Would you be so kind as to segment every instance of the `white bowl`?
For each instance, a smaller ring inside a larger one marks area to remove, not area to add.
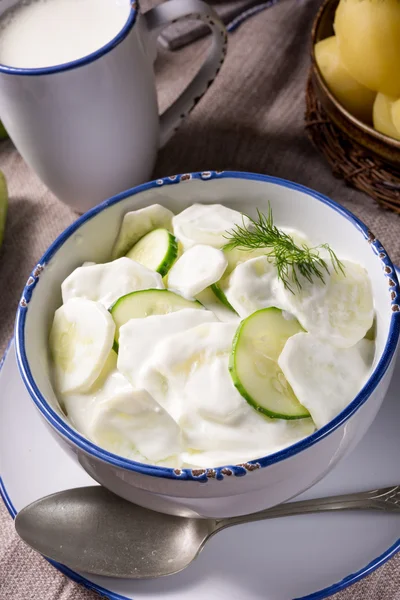
[[[332,469],[336,462],[354,448],[366,432],[378,412],[391,379],[399,337],[399,286],[395,270],[386,252],[364,224],[346,210],[320,194],[293,183],[261,175],[233,172],[205,172],[166,178],[142,185],[112,198],[85,214],[66,230],[50,247],[32,273],[23,292],[16,319],[16,344],[18,364],[25,384],[32,398],[57,440],[94,479],[117,494],[135,503],[166,513],[221,518],[253,512],[283,502],[310,487]],[[70,272],[85,261],[107,262],[124,213],[155,203],[159,203],[177,213],[195,202],[221,203],[254,216],[257,208],[265,212],[270,202],[277,225],[298,228],[316,243],[330,243],[340,257],[350,258],[365,266],[371,279],[375,301],[377,331],[375,360],[371,377],[357,396],[334,420],[305,439],[281,451],[245,464],[205,469],[172,469],[141,464],[107,452],[84,437],[69,424],[59,407],[49,376],[48,336],[55,309],[61,304],[60,284]]]

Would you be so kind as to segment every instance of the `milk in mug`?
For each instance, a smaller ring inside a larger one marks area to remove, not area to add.
[[[131,7],[129,0],[22,0],[13,7],[4,13],[0,19],[0,64],[20,68],[43,68],[70,62],[91,54],[109,42],[121,31],[128,19]]]
[[[227,50],[227,31],[218,16],[203,0],[170,0],[143,13],[138,2],[128,0],[0,0],[0,119],[19,153],[28,165],[57,197],[79,212],[84,212],[111,197],[150,179],[156,160],[158,149],[168,141],[208,89],[219,72]],[[184,92],[160,116],[153,65],[157,52],[157,39],[164,28],[181,19],[199,20],[211,30],[211,46],[201,68],[188,83]]]

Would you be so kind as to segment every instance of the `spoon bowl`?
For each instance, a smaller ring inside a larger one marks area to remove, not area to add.
[[[17,515],[15,525],[18,534],[32,547],[36,548],[47,557],[67,565],[72,569],[114,577],[151,578],[175,573],[185,568],[198,555],[209,535],[216,531],[216,521],[203,519],[187,519],[154,512],[124,500],[100,485],[64,491],[36,501]]]

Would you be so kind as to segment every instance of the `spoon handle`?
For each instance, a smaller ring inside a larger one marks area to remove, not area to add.
[[[280,517],[337,510],[378,510],[386,512],[398,512],[400,515],[400,486],[393,486],[365,492],[301,501],[282,504],[253,514],[225,519],[217,520],[217,529],[239,524]]]

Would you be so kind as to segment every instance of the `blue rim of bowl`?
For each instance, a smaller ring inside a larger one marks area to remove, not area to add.
[[[21,68],[8,66],[0,63],[0,73],[11,75],[28,76],[37,76],[54,74],[78,68],[84,66],[93,62],[105,55],[121,43],[127,36],[130,31],[133,27],[136,21],[139,8],[138,0],[134,0],[130,2],[130,10],[128,18],[125,24],[115,37],[109,42],[94,52],[81,58],[69,62],[47,67],[35,68]]]
[[[321,600],[341,591],[364,578],[380,567],[400,551],[400,538],[394,544],[364,567],[357,571],[350,574],[334,584],[305,596],[293,599],[294,600]],[[58,570],[72,580],[90,590],[94,591],[110,600],[132,600],[127,597],[113,592],[96,584],[64,565],[46,558],[47,561]],[[12,502],[0,473],[0,495],[11,517],[14,519],[18,512]],[[12,344],[14,338],[11,338],[3,356],[0,360],[0,373]]]
[[[280,462],[309,448],[332,433],[352,416],[367,400],[386,372],[394,355],[400,335],[400,290],[396,272],[384,248],[367,227],[349,211],[325,196],[298,184],[278,178],[252,173],[232,171],[207,171],[197,173],[177,175],[152,181],[123,192],[103,202],[83,215],[63,232],[47,250],[33,271],[24,289],[17,313],[15,329],[16,352],[18,367],[26,387],[34,402],[44,417],[58,433],[87,454],[113,466],[151,476],[177,480],[205,482],[209,479],[223,480],[225,476],[243,476],[253,471]],[[206,469],[177,469],[145,464],[124,458],[103,449],[87,439],[75,430],[49,405],[36,384],[31,372],[25,348],[25,322],[30,299],[42,271],[64,242],[84,224],[109,207],[125,199],[150,189],[158,188],[165,185],[177,185],[195,179],[205,181],[224,178],[250,180],[275,184],[285,188],[303,193],[330,207],[352,223],[363,235],[374,253],[382,263],[383,276],[388,279],[388,292],[391,296],[392,314],[387,342],[378,364],[368,381],[353,401],[338,415],[326,425],[309,436],[292,445],[277,452],[239,465],[229,465]]]

